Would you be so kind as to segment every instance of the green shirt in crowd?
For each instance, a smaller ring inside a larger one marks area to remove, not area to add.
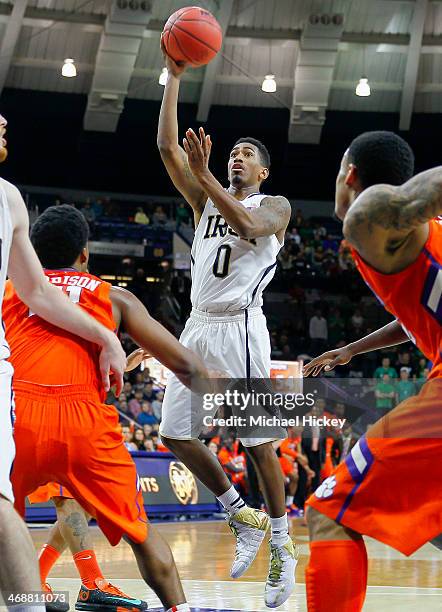
[[[400,380],[397,384],[396,388],[398,397],[398,402],[401,402],[416,394],[416,387],[413,381],[407,380]]]
[[[376,407],[383,409],[388,409],[393,407],[393,403],[394,397],[378,398],[376,396]],[[389,383],[379,382],[376,386],[375,390],[385,394],[395,393],[395,388],[393,384]]]

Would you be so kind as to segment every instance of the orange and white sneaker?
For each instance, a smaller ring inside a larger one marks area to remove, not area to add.
[[[133,612],[139,612],[147,610],[148,606],[146,602],[129,596],[113,585],[103,579],[98,579],[95,581],[96,589],[89,589],[82,584],[75,606],[75,610],[90,611],[95,611],[101,608],[113,612],[120,612],[124,609]]]
[[[54,593],[51,587],[48,583],[43,583],[41,586],[41,591],[47,595],[45,602],[46,611],[51,612],[69,612],[69,603],[66,599],[64,593],[62,597],[55,593]]]

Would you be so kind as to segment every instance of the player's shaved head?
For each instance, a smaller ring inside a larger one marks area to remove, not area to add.
[[[409,144],[395,133],[388,131],[372,131],[363,133],[353,140],[347,152],[347,161],[356,167],[359,180],[362,188],[365,189],[376,184],[402,185],[414,175],[414,156]]]
[[[60,269],[73,266],[87,244],[89,235],[89,227],[83,215],[72,206],[66,205],[48,207],[37,219],[31,229],[30,238],[43,267],[49,269]]]

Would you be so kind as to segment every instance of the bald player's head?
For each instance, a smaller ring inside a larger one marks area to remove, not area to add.
[[[411,148],[406,141],[393,132],[385,131],[374,131],[363,133],[354,139],[343,156],[336,182],[335,205],[335,213],[342,221],[356,196],[370,186],[377,184],[401,185],[410,179],[414,173],[414,156]]]

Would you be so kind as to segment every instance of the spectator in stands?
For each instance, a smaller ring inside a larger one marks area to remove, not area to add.
[[[136,391],[133,398],[129,401],[129,409],[130,411],[134,416],[136,419],[141,412],[141,403],[143,400],[143,392],[141,391]]]
[[[391,367],[391,361],[389,357],[383,357],[382,360],[382,365],[375,370],[374,374],[374,378],[382,379],[385,374],[387,374],[391,380],[397,378],[397,373],[395,369]]]
[[[330,251],[334,253],[338,253],[339,248],[339,244],[329,233],[324,240],[322,244],[324,248],[326,251]]]
[[[135,374],[135,378],[133,384],[133,392],[139,391],[144,392],[145,382],[144,384],[142,373],[140,372],[136,372]]]
[[[155,226],[162,226],[166,224],[168,220],[168,218],[162,206],[158,205],[156,208],[152,218],[153,224]]]
[[[332,451],[332,457],[334,465],[336,465],[344,461],[351,451],[353,447],[356,443],[358,439],[356,435],[353,432],[351,423],[346,422],[343,427],[342,432],[339,432],[333,444]]]
[[[362,330],[365,323],[365,320],[359,308],[357,308],[353,314],[350,320],[350,330],[352,338],[359,339],[363,335]]]
[[[148,225],[150,222],[149,218],[146,214],[142,206],[138,207],[137,206],[137,211],[134,218],[134,222],[141,225]]]
[[[303,226],[305,224],[305,220],[302,213],[301,209],[297,209],[294,220],[294,225],[299,231],[299,228]]]
[[[123,392],[125,395],[125,399],[130,399],[133,394],[133,390],[132,385],[129,381],[125,381],[123,387]]]
[[[233,435],[229,434],[225,437],[223,445],[218,454],[218,458],[227,475],[237,489],[238,488],[243,496],[246,492],[247,488],[246,481],[246,465],[245,454],[244,452],[238,453],[235,439]]]
[[[96,220],[96,216],[94,211],[91,205],[90,201],[86,201],[82,209],[81,208],[81,212],[86,220],[90,228],[92,228]]]
[[[308,425],[304,427],[302,434],[302,446],[303,454],[307,457],[309,468],[316,474],[312,479],[311,485],[313,491],[320,485],[320,475],[326,456],[326,439],[327,433],[325,428],[315,425]],[[315,405],[308,414],[320,418],[324,415],[324,408],[325,402],[318,400]]]
[[[137,448],[137,450],[144,450],[144,443],[145,437],[143,429],[141,429],[137,428],[134,433],[133,437],[133,441]]]
[[[137,417],[137,421],[139,424],[144,426],[146,424],[153,426],[158,425],[158,421],[153,412],[152,404],[148,401],[142,401],[140,414]]]
[[[216,456],[218,456],[219,448],[217,443],[213,441],[209,441],[209,442],[207,445],[210,451]]]
[[[186,225],[189,225],[190,221],[190,217],[188,209],[188,206],[182,201],[181,200],[178,204],[176,211],[176,222],[177,230],[182,224]]]
[[[133,440],[133,434],[129,426],[123,426],[122,428],[122,432],[124,443],[124,444],[129,451],[133,451],[137,450],[137,447]]]
[[[394,386],[391,381],[388,373],[384,373],[381,381],[377,383],[375,389],[376,407],[378,411],[380,417],[388,412],[392,409],[394,405],[395,395],[396,395]]]
[[[430,373],[430,369],[428,368],[424,368],[421,372],[419,377],[416,381],[417,393],[419,392],[422,387],[427,381],[428,377]]]
[[[292,229],[288,232],[286,237],[288,241],[292,241],[294,243],[298,246],[300,245],[301,241],[301,236],[300,236],[296,227],[292,227]]]
[[[153,389],[153,385],[152,382],[148,382],[144,384],[143,395],[143,399],[152,402],[156,399],[157,395],[157,391]]]
[[[411,356],[410,351],[407,350],[399,352],[397,361],[396,365],[398,369],[401,369],[402,367],[406,367],[411,377],[412,373],[413,375],[413,370]]]
[[[328,337],[328,327],[327,322],[320,309],[316,309],[315,315],[311,317],[309,324],[309,334],[311,342],[310,350],[314,355],[319,354],[325,350]]]
[[[156,450],[154,445],[154,441],[149,437],[144,440],[144,450],[147,452],[155,452]]]
[[[191,280],[186,274],[184,270],[178,270],[173,277],[171,283],[171,293],[178,303],[180,307],[180,321],[184,324],[187,320],[190,314],[191,308],[191,302],[190,298],[191,288]]]
[[[164,392],[163,391],[160,391],[156,392],[156,398],[151,402],[152,404],[153,412],[159,423],[160,421],[161,423],[162,415],[162,404],[164,396]]]
[[[345,339],[345,321],[343,317],[339,308],[333,308],[330,316],[328,320],[328,341],[331,347],[335,347],[340,341]]]
[[[148,383],[149,383],[153,384],[154,380],[150,375],[150,371],[149,368],[145,367],[142,373],[143,375],[143,380],[145,384]]]
[[[143,430],[145,437],[146,438],[150,436],[153,431],[153,429],[152,425],[148,424],[144,424],[143,426]]]
[[[423,371],[429,368],[429,364],[427,359],[424,357],[420,357],[418,361],[417,368],[417,378],[422,378]]]
[[[417,391],[416,386],[410,379],[409,369],[404,366],[400,368],[400,379],[396,386],[396,403],[399,403],[415,395]]]
[[[102,217],[104,212],[103,202],[101,199],[97,199],[93,201],[92,205],[92,209],[95,215],[95,219],[98,220]]]

